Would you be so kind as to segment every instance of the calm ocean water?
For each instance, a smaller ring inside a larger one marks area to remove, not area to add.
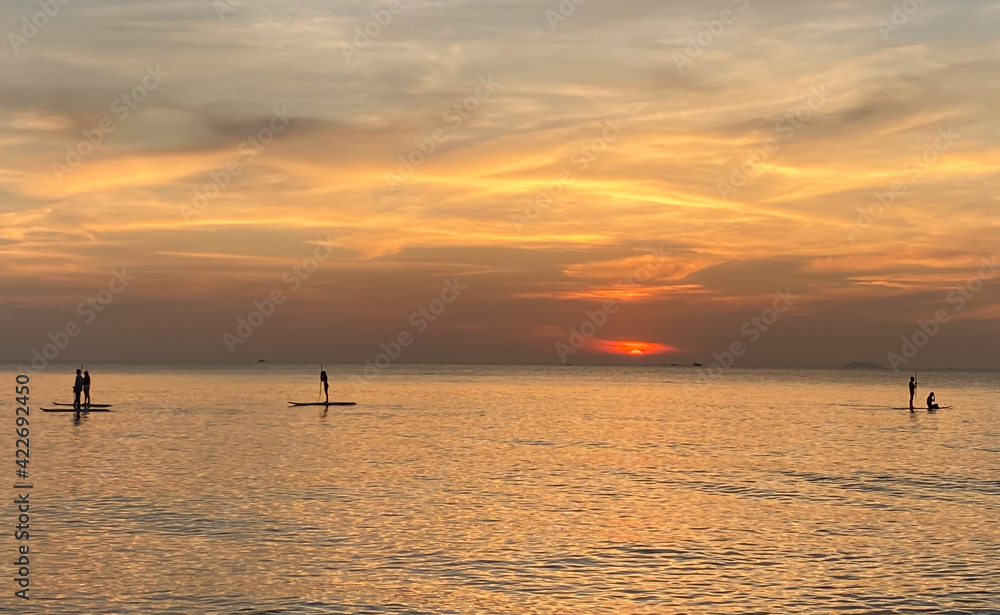
[[[94,376],[94,401],[115,403],[113,414],[43,414],[35,409],[71,397],[72,368],[54,368],[32,378],[31,451],[31,606],[13,598],[15,508],[9,504],[1,515],[2,612],[53,614],[332,613],[999,613],[1000,598],[1000,372],[925,372],[920,377],[951,410],[914,414],[889,408],[907,404],[906,374],[830,370],[733,370],[717,381],[705,381],[691,368],[440,366],[395,368],[356,391],[348,380],[359,368],[329,365],[332,398],[358,401],[357,407],[288,409],[285,400],[313,401],[320,391],[316,367],[259,364],[244,366],[89,366]],[[0,368],[8,484],[14,484],[13,367]]]

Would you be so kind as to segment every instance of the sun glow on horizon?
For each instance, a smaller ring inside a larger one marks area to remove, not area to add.
[[[603,352],[611,354],[623,354],[635,357],[652,354],[662,354],[676,352],[677,348],[669,345],[653,342],[647,342],[630,340],[626,341],[618,340],[598,340],[595,344],[596,348]]]

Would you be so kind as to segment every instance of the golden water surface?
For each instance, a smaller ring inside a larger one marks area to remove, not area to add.
[[[693,369],[585,367],[395,367],[356,390],[348,378],[361,372],[356,366],[330,366],[331,398],[360,402],[348,408],[287,408],[286,400],[314,401],[320,389],[316,367],[261,364],[245,366],[92,366],[95,402],[115,403],[115,413],[82,416],[40,413],[37,408],[70,399],[72,368],[58,366],[31,378],[31,603],[13,599],[14,507],[2,514],[3,612],[61,614],[240,613],[810,613],[1000,613],[1000,373],[929,372],[920,376],[951,409],[912,414],[890,408],[907,405],[906,375],[832,370],[734,370],[713,381]],[[14,483],[13,368],[0,369],[9,477]]]

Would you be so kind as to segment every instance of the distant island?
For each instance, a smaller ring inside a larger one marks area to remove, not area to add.
[[[871,370],[878,370],[885,369],[883,366],[877,363],[869,362],[853,362],[847,364],[843,366],[843,369]]]

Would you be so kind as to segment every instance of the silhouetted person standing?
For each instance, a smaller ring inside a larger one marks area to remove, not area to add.
[[[91,378],[88,371],[84,371],[82,385],[84,397],[84,404],[88,406],[91,402],[90,392],[91,384]]]
[[[329,387],[328,378],[326,371],[322,369],[320,377],[324,392],[325,398],[326,403],[329,403],[329,395],[328,391]]]
[[[911,377],[909,383],[909,393],[910,391],[909,405],[910,411],[913,412],[914,410],[914,399],[917,386],[915,379],[915,377]]]
[[[76,369],[76,375],[75,380],[73,388],[74,398],[74,406],[79,406],[81,401],[81,393],[83,389],[83,384],[84,380],[80,369]]]

